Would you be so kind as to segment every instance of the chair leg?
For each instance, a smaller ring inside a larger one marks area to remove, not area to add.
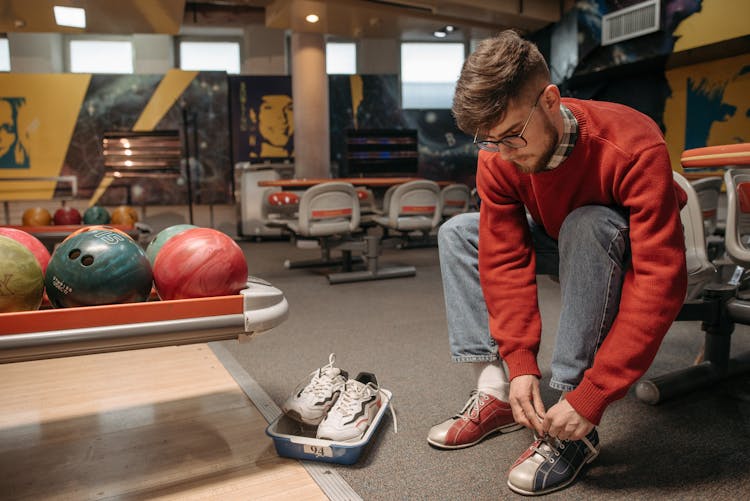
[[[364,257],[367,264],[367,269],[359,271],[347,271],[329,274],[328,277],[330,284],[336,284],[385,279],[407,277],[416,275],[416,268],[412,266],[389,266],[383,268],[379,267],[378,260],[380,249],[380,243],[378,238],[374,236],[364,236],[363,241],[352,247],[356,247],[363,252]]]
[[[645,403],[656,404],[701,389],[709,387],[716,383],[734,376],[750,371],[750,353],[743,354],[730,360],[731,336],[734,330],[734,319],[748,313],[740,310],[750,309],[750,305],[732,304],[736,288],[724,285],[715,285],[707,288],[704,295],[703,304],[696,305],[700,318],[696,318],[693,312],[683,310],[677,320],[702,320],[702,327],[705,332],[705,357],[702,363],[650,379],[638,382],[635,388],[636,397]]]

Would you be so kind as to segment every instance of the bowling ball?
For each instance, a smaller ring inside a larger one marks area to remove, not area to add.
[[[178,234],[189,229],[198,228],[197,226],[188,224],[181,224],[168,227],[158,233],[146,248],[146,254],[152,266],[159,251],[167,240]]]
[[[110,223],[131,226],[139,220],[138,214],[136,210],[132,207],[123,205],[116,208],[112,211]]]
[[[81,233],[64,241],[55,249],[50,260],[45,278],[48,296],[53,306],[57,308],[122,303],[142,302],[148,299],[152,285],[152,270],[144,251],[132,239],[117,232],[101,229]]]
[[[22,216],[22,224],[25,226],[46,226],[52,224],[52,216],[47,209],[40,207],[33,207],[25,210]]]
[[[206,228],[195,228],[186,230],[172,237],[163,245],[154,262],[154,281],[159,296],[165,300],[230,295],[236,294],[246,287],[248,267],[242,249],[230,237],[217,230]]]
[[[45,273],[50,257],[50,252],[39,239],[29,233],[19,229],[0,227],[0,235],[14,239],[30,250],[37,260],[43,273]]]
[[[124,236],[132,240],[132,237],[126,233],[120,230],[110,226],[106,225],[92,225],[90,226],[85,226],[79,229],[74,231],[67,236],[63,241],[67,240],[79,234],[93,231],[98,230],[106,230],[114,232]]]
[[[81,223],[82,219],[80,212],[76,209],[72,207],[68,206],[63,206],[56,210],[54,214],[53,219],[55,225],[77,225]]]
[[[44,294],[44,281],[42,271],[36,258],[29,249],[14,239],[4,236],[0,236],[0,313],[35,310],[39,308]]]
[[[90,225],[105,225],[110,223],[110,216],[108,211],[103,207],[96,205],[85,209],[83,216],[83,223]]]

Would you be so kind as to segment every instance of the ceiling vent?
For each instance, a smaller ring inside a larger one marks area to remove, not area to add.
[[[602,24],[601,45],[607,45],[634,38],[660,30],[660,0],[648,0],[602,16]]]

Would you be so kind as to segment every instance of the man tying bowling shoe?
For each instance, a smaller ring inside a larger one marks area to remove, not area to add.
[[[472,446],[491,434],[525,427],[533,431],[532,443],[509,469],[508,484],[513,491],[531,496],[561,489],[574,481],[584,465],[594,460],[600,448],[597,427],[607,406],[621,397],[648,369],[687,292],[684,241],[679,212],[687,196],[674,182],[666,145],[659,127],[647,116],[619,104],[562,98],[537,47],[509,30],[480,43],[464,64],[456,89],[453,111],[459,129],[473,136],[478,149],[477,187],[481,202],[480,212],[453,217],[440,228],[439,245],[452,360],[469,363],[475,370],[478,385],[459,414],[430,429],[428,443],[446,449]],[[547,408],[540,395],[541,372],[536,361],[542,332],[537,296],[536,274],[559,275],[561,310],[550,368],[550,386],[560,392],[560,398]]]

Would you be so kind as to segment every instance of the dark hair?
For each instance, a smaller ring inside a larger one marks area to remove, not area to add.
[[[452,111],[459,129],[472,136],[477,130],[489,130],[502,120],[508,105],[508,101],[529,93],[537,92],[550,81],[549,70],[543,56],[533,43],[520,37],[515,31],[506,30],[491,38],[483,40],[464,63],[456,87]]]

